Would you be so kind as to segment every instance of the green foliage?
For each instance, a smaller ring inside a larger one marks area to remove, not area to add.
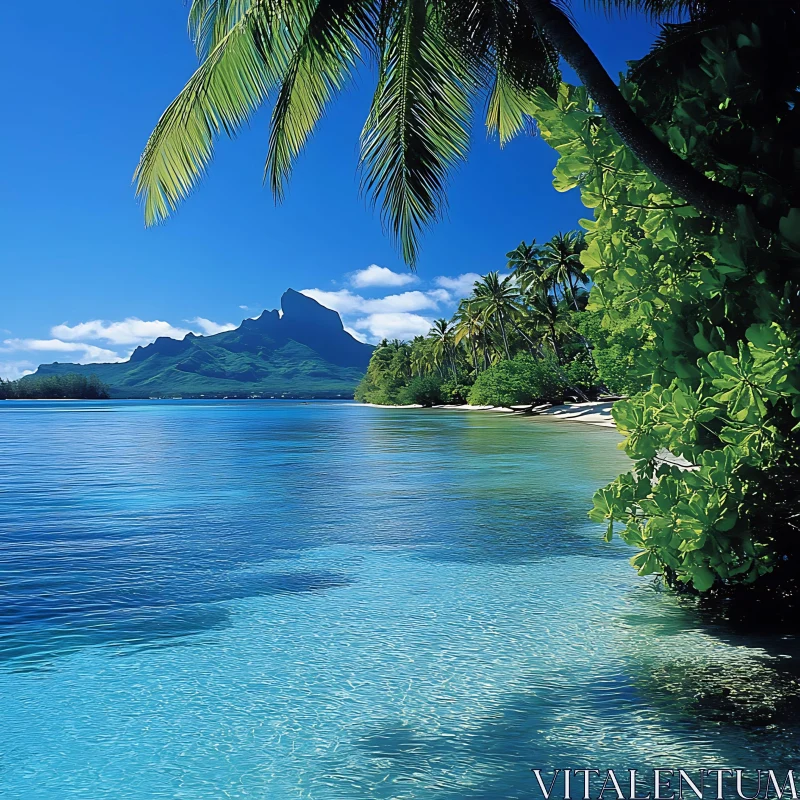
[[[401,404],[417,404],[427,407],[443,403],[442,384],[440,379],[431,375],[413,377],[408,384],[399,392],[398,397]]]
[[[411,377],[411,346],[404,342],[389,343],[384,341],[373,352],[366,374],[357,387],[354,396],[357,401],[383,405],[392,404],[405,404],[409,402],[400,397]]]
[[[436,319],[426,337],[418,336],[411,342],[383,342],[373,354],[367,374],[355,394],[357,400],[379,404],[462,404],[468,401],[497,405],[563,398],[565,393],[585,399],[602,389],[591,342],[583,330],[591,328],[581,320],[600,316],[586,311],[584,285],[588,282],[578,258],[585,248],[583,236],[575,231],[557,235],[543,245],[522,243],[507,255],[511,275],[489,272],[474,284],[472,293],[461,301],[452,320]],[[432,382],[417,381],[423,377],[436,378],[436,393]]]
[[[578,332],[575,319],[586,315],[577,297],[580,271],[568,257],[559,271],[544,256],[540,261],[538,247],[524,244],[508,255],[514,273],[503,277],[492,271],[474,285],[472,295],[462,300],[452,321],[436,319],[427,336],[418,336],[411,342],[383,342],[374,352],[366,374],[355,394],[356,400],[378,404],[420,404],[424,405],[473,403],[501,405],[561,399],[568,390],[570,395],[593,393],[597,386],[597,373],[588,339]],[[582,251],[582,238],[572,233],[553,238],[564,248]]]
[[[451,326],[446,320],[437,320],[432,328],[428,337],[418,337],[411,343],[396,340],[391,342],[383,341],[374,351],[366,374],[355,392],[355,400],[383,405],[400,405],[417,404],[428,406],[446,403],[464,403],[471,383],[469,378],[465,351],[455,345]]]
[[[637,354],[644,348],[651,349],[652,330],[639,315],[625,309],[614,309],[613,315],[606,309],[573,314],[573,322],[577,330],[591,345],[597,381],[609,392],[619,395],[629,395],[643,390],[650,385],[650,374],[637,375]]]
[[[80,375],[71,373],[69,374],[40,377],[26,377],[16,381],[4,381],[0,378],[0,399],[109,399],[109,387],[101,382],[96,375]]]
[[[671,585],[691,587],[698,592],[731,590],[775,571],[795,575],[799,553],[793,510],[775,488],[797,487],[799,475],[797,419],[800,415],[800,322],[798,308],[800,253],[800,211],[796,188],[800,183],[796,38],[777,49],[768,29],[742,23],[733,23],[705,35],[698,64],[680,69],[677,97],[627,82],[622,91],[678,154],[730,186],[757,194],[763,210],[782,216],[779,234],[760,227],[751,211],[741,208],[737,222],[721,225],[702,217],[643,168],[598,113],[582,88],[562,85],[555,99],[539,91],[537,119],[543,136],[559,153],[554,185],[561,191],[579,187],[585,204],[594,210],[594,220],[585,220],[587,246],[580,259],[593,284],[590,305],[609,321],[588,335],[599,346],[595,354],[600,374],[611,389],[625,389],[626,359],[632,359],[633,373],[651,387],[615,404],[614,417],[635,467],[595,494],[591,519],[606,522],[608,539],[616,529],[625,541],[641,550],[631,561],[641,575],[660,573]],[[785,56],[783,69],[774,60]],[[613,352],[624,341],[623,353]]]
[[[479,375],[469,393],[469,403],[476,405],[487,405],[508,406],[541,402],[557,402],[562,398],[567,388],[567,383],[553,358],[535,359],[527,355],[521,355],[511,360],[502,361]]]
[[[441,402],[445,404],[463,404],[467,403],[469,392],[471,388],[471,383],[453,381],[449,380],[441,383]]]
[[[597,370],[591,356],[584,351],[579,353],[563,367],[563,373],[567,380],[565,385],[569,387],[576,387],[586,392],[591,392],[598,382]]]

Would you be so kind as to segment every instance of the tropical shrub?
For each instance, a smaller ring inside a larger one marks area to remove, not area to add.
[[[398,399],[400,404],[418,404],[427,407],[441,404],[443,401],[441,380],[434,376],[427,375],[414,377],[410,381],[398,394]]]
[[[500,362],[479,375],[469,393],[469,403],[475,405],[509,406],[540,402],[553,402],[561,399],[567,388],[567,382],[552,358],[536,359],[528,355],[520,355],[513,359]]]
[[[592,392],[596,386],[598,378],[597,374],[597,370],[588,353],[584,352],[577,355],[563,367],[564,376],[566,377],[569,387],[576,387],[585,392]]]
[[[467,404],[469,392],[472,385],[464,382],[447,381],[441,384],[441,399],[444,404]]]
[[[604,309],[572,314],[576,329],[591,344],[595,373],[595,381],[607,391],[619,395],[634,394],[649,387],[652,374],[639,374],[637,370],[637,352],[644,348],[652,349],[652,331],[641,316],[634,314],[628,308],[614,308],[613,316]]]
[[[382,405],[399,403],[398,395],[404,389],[411,374],[411,348],[406,342],[390,342],[383,341],[373,352],[366,374],[355,390],[354,397],[357,401]]]
[[[607,125],[582,88],[562,85],[555,98],[539,91],[537,119],[543,136],[560,154],[553,185],[562,191],[580,186],[584,204],[594,210],[594,220],[585,220],[587,246],[580,259],[593,283],[590,306],[615,319],[623,305],[652,332],[649,347],[633,350],[636,372],[650,377],[651,388],[614,405],[614,418],[626,438],[622,446],[634,462],[632,470],[597,492],[591,516],[640,550],[631,560],[641,575],[660,573],[673,587],[687,586],[698,592],[730,593],[758,579],[766,594],[798,596],[798,545],[795,500],[800,483],[800,445],[797,428],[800,405],[799,267],[800,263],[800,121],[797,22],[765,28],[738,22],[708,33],[696,42],[697,64],[677,70],[671,91],[659,91],[657,80],[644,85],[626,81],[622,89],[636,110],[679,155],[706,171],[721,183],[760,198],[751,208],[740,207],[738,219],[722,224],[702,216],[645,170]],[[692,467],[675,466],[675,457],[683,457]]]

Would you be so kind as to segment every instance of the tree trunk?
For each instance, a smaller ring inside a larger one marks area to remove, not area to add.
[[[557,338],[555,330],[553,326],[550,326],[550,337],[553,348],[559,365],[563,363],[561,352],[557,342]]]
[[[651,172],[677,195],[705,214],[726,222],[735,221],[738,204],[754,205],[754,198],[708,178],[672,151],[632,110],[592,50],[576,30],[564,12],[551,0],[521,0],[545,36],[574,70],[591,96],[598,104],[609,123],[632,152]]]
[[[534,347],[538,353],[538,357],[542,356],[541,348],[528,336],[523,331],[512,319],[511,323],[515,330],[528,344],[531,355],[535,357],[537,353],[534,352]]]
[[[510,360],[511,358],[507,339],[504,321],[502,313],[499,313],[499,320],[502,338],[507,359]]]
[[[568,278],[569,283],[570,293],[572,297],[573,303],[576,311],[580,311],[579,305],[577,299],[576,291],[577,291],[576,287],[573,283],[571,277]]]

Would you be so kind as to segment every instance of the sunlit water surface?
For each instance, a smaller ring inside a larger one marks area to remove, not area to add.
[[[380,410],[342,403],[186,402],[6,403],[0,407],[0,795],[5,800],[118,800],[258,798],[497,800],[539,797],[532,767],[790,767],[798,750],[794,640],[775,637],[747,638],[701,623],[693,612],[633,573],[624,544],[605,544],[585,513],[593,490],[627,466],[615,432],[586,425],[483,414]]]

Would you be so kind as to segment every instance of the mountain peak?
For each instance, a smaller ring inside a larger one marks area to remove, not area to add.
[[[133,396],[155,392],[177,392],[190,390],[195,394],[236,391],[331,393],[352,390],[367,367],[373,347],[357,340],[345,330],[339,314],[300,292],[288,288],[281,298],[281,310],[265,310],[256,318],[245,319],[238,328],[206,336],[187,333],[182,340],[160,337],[150,344],[136,349],[127,362],[88,365],[66,364],[41,365],[37,374],[95,374],[111,386],[114,396]]]
[[[292,289],[288,289],[281,298],[281,306],[283,313],[280,322],[281,332],[291,339],[310,347],[323,356],[327,360],[340,365],[355,366],[366,369],[373,347],[359,341],[346,331],[339,315],[336,311],[324,306],[314,299]]]
[[[318,327],[329,328],[333,331],[344,332],[344,327],[340,317],[336,311],[324,306],[313,298],[289,288],[281,297],[282,323],[292,325],[312,325]]]

